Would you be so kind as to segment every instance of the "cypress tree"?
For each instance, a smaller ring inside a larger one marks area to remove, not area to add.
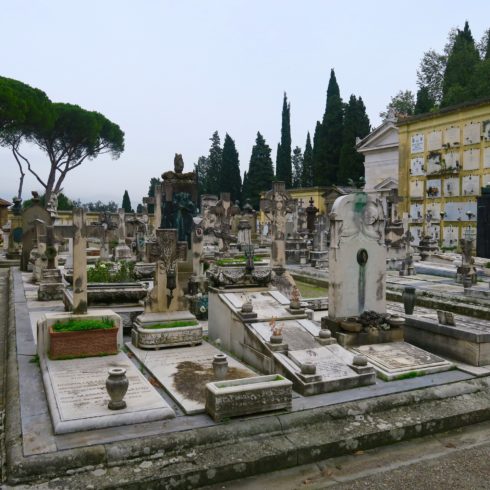
[[[126,213],[132,213],[134,212],[131,206],[131,203],[129,195],[127,190],[125,190],[122,201],[122,207]]]
[[[301,180],[301,187],[309,187],[313,186],[313,150],[311,142],[310,134],[308,131],[307,135],[304,154],[303,155],[303,168]]]
[[[422,86],[417,92],[416,102],[414,112],[415,115],[426,113],[431,111],[435,106],[435,101],[431,98],[428,87]]]
[[[220,138],[217,130],[215,131],[210,139],[211,143],[207,164],[208,166],[208,172],[205,181],[206,192],[210,194],[214,194],[219,196],[220,190],[220,183],[221,181],[220,176],[222,168],[222,149],[220,143]]]
[[[253,147],[249,164],[249,169],[245,178],[246,179],[244,193],[244,198],[249,198],[253,207],[258,210],[260,199],[260,192],[270,190],[274,176],[273,164],[271,158],[271,149],[266,143],[260,132],[258,132],[255,143]]]
[[[208,185],[209,163],[209,159],[205,156],[200,156],[197,162],[194,166],[194,168],[196,175],[198,186],[199,195],[206,194],[208,193]]]
[[[292,162],[293,173],[292,182],[292,187],[297,188],[301,187],[301,184],[303,172],[303,156],[301,148],[297,146],[293,149]]]
[[[226,133],[222,153],[222,167],[220,175],[220,190],[223,191],[230,192],[232,202],[241,198],[241,184],[242,186],[239,163],[239,156],[235,146],[234,140]]]
[[[155,195],[155,186],[160,183],[162,181],[158,178],[153,177],[150,181],[150,184],[148,192],[148,196],[150,197],[154,197]],[[154,213],[154,204],[148,204],[148,213]]]
[[[286,92],[284,94],[282,112],[281,141],[278,145],[276,160],[276,176],[277,180],[284,181],[286,184],[286,188],[290,188],[292,184],[292,169],[291,146],[290,112],[290,104],[288,104]]]
[[[315,136],[317,140],[314,144],[313,163],[315,185],[330,185],[336,183],[341,149],[342,145],[343,123],[343,105],[338,84],[336,78],[334,70],[332,68],[327,91],[327,98],[325,111],[319,132],[315,131]]]
[[[474,87],[475,72],[480,60],[479,54],[469,27],[468,22],[466,22],[463,31],[458,29],[453,46],[448,57],[443,83],[443,98],[441,103],[441,107],[455,104],[473,99],[476,95]]]
[[[368,134],[370,130],[370,126],[369,121],[362,98],[357,99],[354,95],[351,95],[348,104],[346,105],[342,139],[343,143],[341,148],[340,161],[337,181],[342,184],[346,184],[350,178],[356,182],[364,175],[364,156],[356,151],[356,140],[358,137],[362,138]]]
[[[325,153],[324,146],[323,127],[319,120],[316,123],[314,135],[313,139],[312,158],[312,162],[311,166],[312,170],[312,185],[320,185],[322,166],[321,162],[324,161],[324,157]]]

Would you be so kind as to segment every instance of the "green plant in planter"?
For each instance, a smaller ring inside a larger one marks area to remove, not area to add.
[[[114,328],[115,324],[113,319],[106,318],[102,319],[72,319],[62,322],[58,322],[53,325],[52,328],[54,332],[60,332],[83,331],[88,330],[109,329]]]
[[[165,323],[149,325],[144,327],[146,329],[158,329],[173,328],[180,327],[195,326],[199,325],[199,322],[195,320],[176,320],[178,321],[174,321]]]
[[[134,263],[123,260],[117,263],[99,261],[92,267],[87,270],[87,281],[90,283],[104,283],[127,282],[132,282],[136,281],[134,270]]]

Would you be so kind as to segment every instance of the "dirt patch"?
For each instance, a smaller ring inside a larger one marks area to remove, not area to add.
[[[177,372],[174,376],[174,388],[180,392],[187,399],[202,403],[205,403],[205,385],[210,382],[219,381],[215,378],[212,366],[206,367],[198,363],[190,361],[185,361],[177,364]],[[225,380],[230,380],[250,377],[254,375],[250,371],[233,367],[229,367]]]

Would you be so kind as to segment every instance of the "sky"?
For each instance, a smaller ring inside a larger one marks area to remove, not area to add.
[[[280,136],[283,93],[287,93],[291,106],[292,145],[304,148],[307,132],[313,134],[316,122],[323,117],[330,70],[334,68],[342,97],[346,102],[352,93],[363,98],[372,127],[380,124],[379,114],[399,90],[417,90],[416,71],[424,52],[430,49],[442,51],[451,27],[462,27],[467,19],[477,42],[490,26],[490,2],[486,0],[457,1],[443,0],[400,2],[389,1],[315,0],[139,0],[86,0],[82,1],[50,0],[0,0],[0,75],[16,79],[42,90],[54,101],[77,104],[85,109],[99,111],[125,131],[125,151],[117,161],[106,155],[85,163],[67,176],[63,192],[73,199],[121,203],[124,190],[128,190],[134,208],[147,193],[150,180],[173,168],[174,153],[182,153],[186,171],[190,171],[200,155],[208,154],[211,134],[217,129],[223,143],[226,132],[234,139],[239,153],[242,173],[247,169],[257,131],[261,132],[272,149],[273,161]],[[16,194],[19,176],[17,165],[8,149],[0,148],[0,197],[9,199]],[[47,157],[37,149],[26,146],[24,150],[42,176],[49,172]],[[33,177],[25,177],[23,198],[28,199],[31,190],[43,191]]]

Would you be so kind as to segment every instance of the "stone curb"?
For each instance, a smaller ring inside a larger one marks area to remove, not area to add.
[[[117,442],[24,457],[22,447],[14,310],[11,300],[8,333],[6,422],[7,480],[9,484],[34,483],[51,479],[50,488],[98,488],[150,489],[163,488],[187,489],[295,466],[416,437],[440,432],[490,419],[490,376],[367,399],[289,413],[268,415],[225,423],[219,425]],[[9,286],[12,293],[13,280]]]

